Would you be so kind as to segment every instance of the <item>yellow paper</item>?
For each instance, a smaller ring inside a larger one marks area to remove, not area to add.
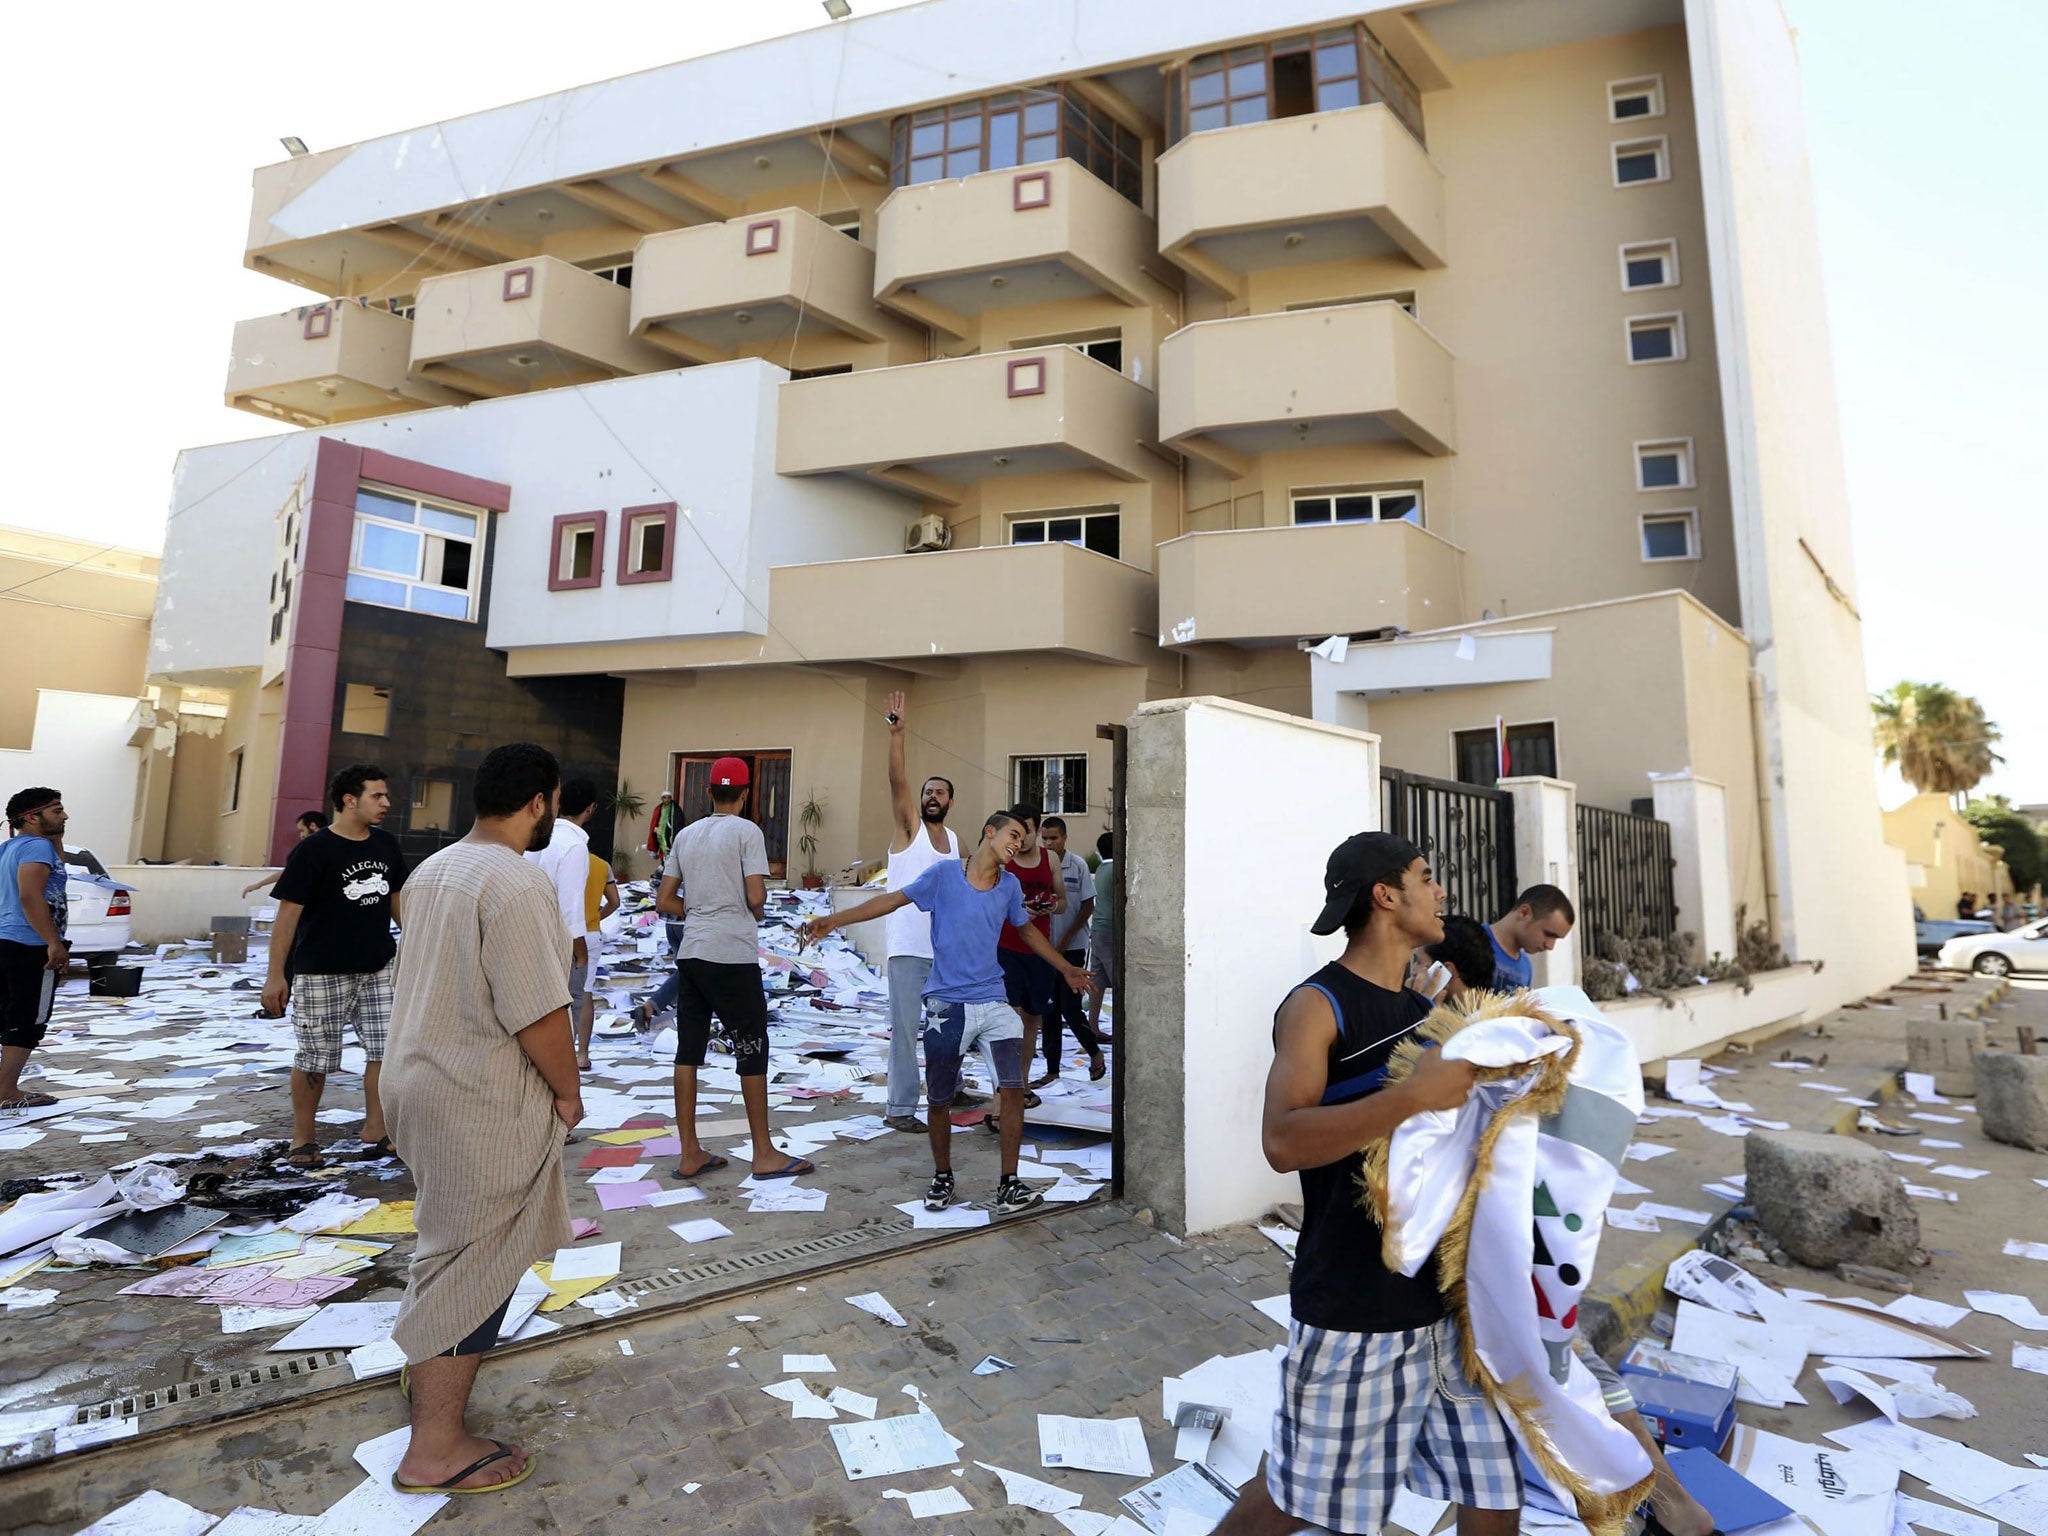
[[[617,1281],[616,1275],[574,1280],[557,1283],[551,1279],[551,1262],[543,1261],[532,1266],[532,1272],[548,1286],[551,1296],[538,1308],[542,1312],[552,1312],[560,1310],[582,1297]]]
[[[12,1286],[53,1262],[53,1254],[47,1252],[37,1257],[18,1261],[10,1260],[0,1264],[0,1288]],[[4,1267],[11,1263],[13,1267]]]
[[[623,1129],[594,1135],[588,1140],[609,1145],[626,1145],[678,1134],[675,1127],[660,1126]]]
[[[339,1235],[409,1234],[416,1232],[413,1213],[414,1201],[386,1201],[360,1219],[338,1230]]]

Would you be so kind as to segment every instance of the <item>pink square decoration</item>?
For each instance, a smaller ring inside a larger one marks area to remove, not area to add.
[[[306,313],[302,327],[302,337],[307,340],[323,339],[331,334],[334,315],[332,306],[322,305],[314,308]]]
[[[1043,394],[1046,390],[1046,360],[1042,355],[1009,361],[1007,373],[1007,393],[1010,398]]]
[[[1013,209],[1017,211],[1049,207],[1052,203],[1052,192],[1050,172],[1041,170],[1019,174],[1013,178]]]
[[[781,224],[779,219],[769,219],[750,223],[745,230],[745,254],[749,257],[773,253],[779,250]]]

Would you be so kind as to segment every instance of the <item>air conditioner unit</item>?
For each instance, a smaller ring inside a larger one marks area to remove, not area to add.
[[[906,528],[905,541],[906,553],[949,549],[951,538],[950,530],[941,516],[926,515],[911,522]]]

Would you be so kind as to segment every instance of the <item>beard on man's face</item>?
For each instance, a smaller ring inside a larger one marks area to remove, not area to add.
[[[948,813],[948,807],[934,797],[923,800],[921,815],[923,822],[934,824],[943,823]]]
[[[550,809],[536,824],[526,848],[526,852],[540,852],[547,848],[551,840],[552,829],[556,818],[554,812]]]

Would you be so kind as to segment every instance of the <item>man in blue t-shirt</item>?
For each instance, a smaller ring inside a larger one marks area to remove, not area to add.
[[[6,813],[11,836],[0,848],[0,1111],[47,1107],[58,1102],[50,1095],[20,1089],[20,1075],[45,1035],[57,983],[68,965],[67,924],[67,882],[61,841],[68,819],[59,790],[35,787],[22,790],[9,799]]]
[[[1547,953],[1569,936],[1575,922],[1575,912],[1569,897],[1555,885],[1536,884],[1521,892],[1516,905],[1489,926],[1495,962],[1492,990],[1506,995],[1533,986],[1532,954]]]
[[[926,1210],[940,1212],[953,1203],[955,1186],[950,1163],[950,1120],[946,1112],[959,1089],[961,1063],[967,1051],[979,1045],[998,1084],[1001,1173],[994,1204],[1003,1214],[1026,1209],[1043,1199],[1017,1176],[1024,1107],[1023,1021],[1007,1000],[997,943],[1006,923],[1014,925],[1025,944],[1079,993],[1091,988],[1087,971],[1068,962],[1028,918],[1019,882],[1005,868],[1026,840],[1023,822],[999,811],[986,820],[978,848],[964,863],[947,858],[928,867],[903,890],[886,893],[841,913],[810,919],[801,930],[806,945],[839,928],[878,918],[909,904],[930,914],[933,964],[923,991],[925,1072],[935,1173],[924,1202]]]

